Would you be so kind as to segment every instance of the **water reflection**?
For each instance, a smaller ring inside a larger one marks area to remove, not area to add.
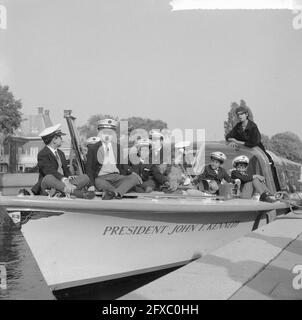
[[[47,286],[34,258],[20,230],[16,227],[3,208],[0,207],[0,265],[5,266],[7,277],[6,281],[7,285],[7,289],[1,288],[0,291],[0,299],[55,299]]]

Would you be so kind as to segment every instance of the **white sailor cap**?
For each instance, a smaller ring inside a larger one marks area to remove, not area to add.
[[[42,131],[39,135],[42,139],[53,136],[59,136],[66,135],[66,134],[62,132],[60,128],[61,128],[61,124],[56,124],[56,125],[46,128]]]
[[[97,129],[99,130],[104,128],[115,129],[117,128],[118,122],[116,120],[112,119],[102,119],[97,122]]]
[[[152,142],[151,143],[150,139],[142,138],[138,140],[136,144],[137,147],[150,146]]]
[[[190,144],[190,141],[180,141],[176,143],[175,146],[176,149],[182,149],[187,147],[190,146],[191,142]]]
[[[100,141],[101,139],[101,138],[97,136],[92,136],[94,137],[89,137],[86,141],[87,144],[94,144]]]
[[[149,131],[149,135],[150,139],[163,139],[164,137],[162,133],[160,131],[152,129],[152,130]]]

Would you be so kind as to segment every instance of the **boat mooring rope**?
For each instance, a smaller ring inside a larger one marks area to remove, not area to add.
[[[297,213],[292,209],[295,208],[302,209],[302,200],[301,196],[299,192],[296,192],[292,194],[287,193],[289,192],[283,191],[279,191],[274,194],[275,198],[281,202],[288,204],[290,207],[291,212],[296,213],[294,214],[299,214],[301,213]],[[293,200],[293,195],[296,195],[299,200]]]

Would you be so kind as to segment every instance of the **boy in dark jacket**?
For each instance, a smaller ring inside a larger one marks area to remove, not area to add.
[[[207,191],[211,193],[217,193],[220,185],[223,179],[229,183],[235,183],[235,179],[232,179],[226,171],[222,166],[226,158],[225,154],[218,151],[211,153],[211,163],[205,166],[204,171],[198,176],[194,179],[194,183],[197,184],[198,188],[202,191]]]
[[[158,164],[152,164],[150,156],[151,152],[151,141],[148,139],[140,139],[137,143],[136,148],[137,146],[137,153],[135,157],[131,161],[132,170],[139,175],[142,180],[141,184],[136,186],[135,189],[136,192],[151,192],[162,187],[162,186],[169,187],[168,178],[164,175],[161,172]]]

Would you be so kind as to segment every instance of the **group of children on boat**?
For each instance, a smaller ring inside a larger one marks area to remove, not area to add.
[[[221,152],[213,152],[211,155],[211,163],[206,166],[202,174],[198,176],[194,179],[201,190],[209,190],[210,193],[214,193],[219,192],[219,187],[224,179],[227,183],[232,183],[236,185],[240,191],[240,198],[248,199],[252,197],[255,192],[260,195],[260,201],[272,202],[276,201],[275,197],[269,191],[265,184],[265,178],[260,175],[248,173],[247,169],[249,164],[249,159],[246,155],[241,155],[234,158],[232,162],[234,168],[229,175],[223,167],[223,164],[227,157]]]
[[[102,200],[119,199],[129,192],[149,192],[153,191],[174,192],[182,188],[198,190],[203,193],[218,194],[224,182],[235,185],[240,191],[240,198],[251,198],[254,192],[260,193],[260,201],[272,202],[276,201],[269,191],[265,184],[265,180],[262,176],[249,174],[247,170],[249,163],[249,158],[243,155],[236,157],[233,161],[234,170],[229,175],[223,167],[226,158],[225,154],[219,151],[211,153],[211,162],[205,166],[203,172],[193,178],[187,174],[182,164],[175,160],[169,166],[165,165],[163,158],[163,135],[157,131],[151,131],[149,139],[139,138],[129,155],[133,160],[126,163],[122,160],[121,149],[117,142],[112,140],[112,131],[116,131],[118,123],[112,119],[104,119],[97,122],[98,138],[89,138],[86,159],[86,174],[72,175],[64,154],[59,148],[62,143],[62,132],[59,125],[46,128],[40,135],[46,146],[38,153],[39,182],[31,189],[34,194],[54,195],[58,192],[62,195],[69,194],[79,198],[92,199],[95,195],[95,191],[102,191]],[[239,107],[236,112],[242,126],[232,130],[226,139],[234,149],[241,144],[245,144],[251,147],[256,145],[262,147],[257,130],[257,126],[248,119],[248,112],[245,108]]]

